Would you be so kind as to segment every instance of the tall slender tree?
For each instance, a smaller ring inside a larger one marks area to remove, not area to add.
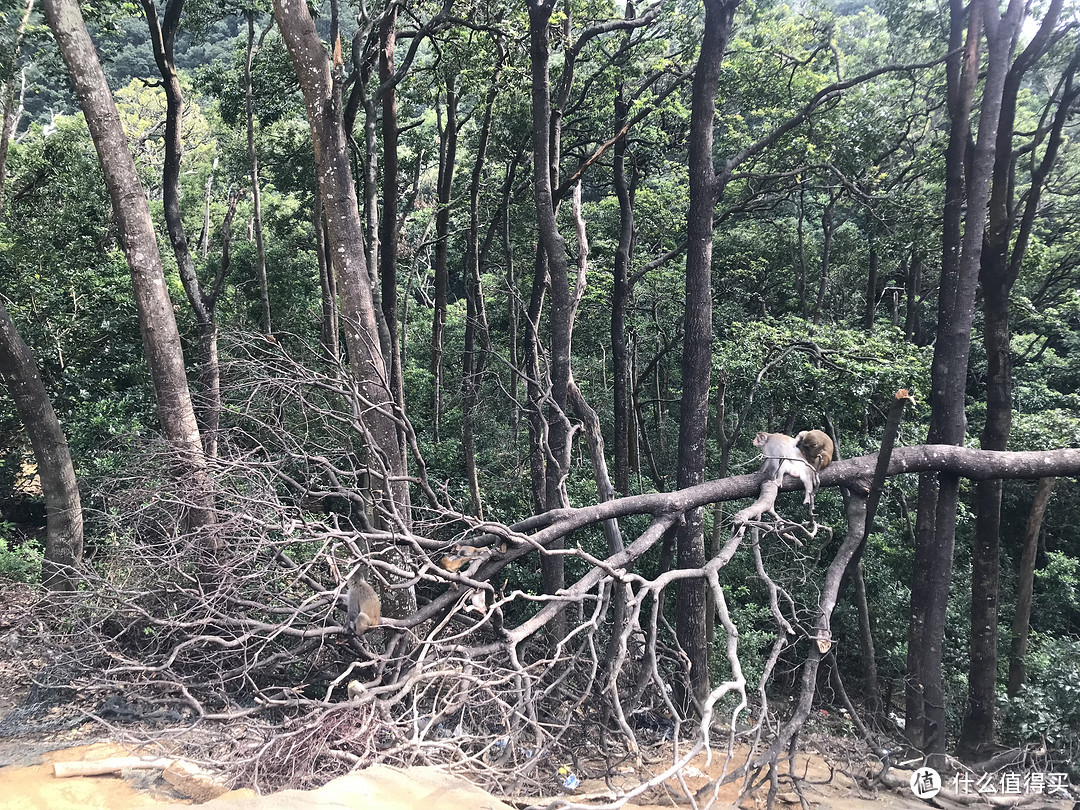
[[[343,125],[341,87],[332,77],[331,63],[306,4],[301,0],[274,0],[274,15],[287,47],[302,90],[313,141],[318,181],[329,238],[329,253],[337,278],[350,365],[361,395],[368,404],[363,427],[368,438],[374,482],[385,515],[406,525],[411,519],[404,452],[394,414],[395,404],[381,346],[371,282],[368,273],[363,229]]]
[[[929,443],[962,445],[966,434],[965,395],[976,289],[986,226],[986,215],[1004,85],[1011,54],[1023,16],[1024,2],[1013,0],[1001,15],[994,4],[978,0],[970,5],[965,64],[950,66],[949,110],[952,123],[947,158],[947,195],[960,193],[955,177],[964,171],[963,194],[958,198],[947,196],[938,327],[931,376],[931,417],[928,438]],[[940,764],[946,743],[946,704],[942,668],[942,656],[955,541],[959,475],[946,472],[920,478],[914,569],[927,573],[913,582],[907,677],[907,731],[912,741],[934,755],[930,764]],[[978,72],[977,43],[981,31],[985,31],[987,47],[986,74],[980,104],[978,134],[970,161],[963,160],[967,145],[966,110],[969,106]],[[961,2],[950,3],[951,21],[950,45],[959,41],[964,13]],[[955,240],[961,209],[965,213],[959,245]]]
[[[75,589],[78,580],[77,567],[82,559],[83,537],[83,520],[80,495],[68,445],[31,350],[18,333],[6,306],[0,297],[0,373],[31,441],[46,507],[46,545],[43,569],[43,583],[51,590],[70,591]]]
[[[986,417],[979,445],[986,450],[1006,450],[1011,429],[1013,397],[1009,315],[1010,292],[1018,277],[1042,194],[1062,143],[1065,124],[1078,95],[1073,79],[1080,62],[1080,49],[1066,67],[1057,90],[1057,109],[1045,138],[1043,153],[1032,174],[1022,207],[1014,200],[1018,152],[1013,146],[1017,104],[1024,77],[1052,42],[1063,0],[1051,0],[1037,32],[1009,69],[1004,84],[994,163],[986,245],[981,257],[980,276],[984,314],[983,343],[987,356]],[[977,510],[972,565],[972,599],[968,704],[961,733],[961,751],[972,754],[993,741],[997,674],[999,569],[1003,480],[981,480],[976,487]]]
[[[380,84],[378,95],[381,99],[383,160],[382,171],[382,210],[378,225],[380,287],[381,311],[386,331],[385,338],[392,392],[400,405],[404,405],[401,340],[398,325],[398,288],[399,222],[398,218],[399,196],[399,139],[395,68],[395,54],[397,30],[397,3],[390,3],[381,19],[379,33],[378,73]]]
[[[529,10],[534,188],[534,199],[538,228],[537,262],[546,267],[546,273],[537,272],[537,281],[545,276],[549,280],[552,302],[549,317],[550,351],[548,367],[550,390],[547,398],[547,436],[545,486],[547,510],[566,506],[565,474],[568,467],[566,406],[570,372],[571,303],[566,245],[556,221],[552,188],[553,157],[550,138],[551,116],[549,22],[556,0],[529,0]],[[545,593],[555,594],[565,584],[563,558],[559,555],[545,555],[542,559],[542,586]],[[560,614],[559,621],[551,626],[552,634],[559,639],[565,634],[565,617]],[[560,539],[550,547],[556,551],[564,542]]]
[[[449,289],[449,249],[450,207],[457,152],[458,132],[458,95],[456,91],[454,75],[450,74],[445,81],[445,106],[443,110],[445,117],[440,134],[439,167],[437,185],[437,202],[434,268],[434,305],[430,359],[430,366],[433,382],[431,425],[434,439],[438,443],[440,434],[440,417],[443,405],[443,357]]]
[[[689,197],[686,258],[682,372],[677,478],[680,490],[704,482],[713,333],[712,314],[712,288],[713,214],[719,190],[713,160],[713,131],[721,63],[730,37],[738,0],[705,0],[705,27],[692,87],[690,135],[688,143]],[[699,578],[679,580],[676,592],[676,631],[690,662],[691,695],[684,696],[684,702],[705,700],[709,688],[705,609],[706,605],[705,582]],[[677,531],[676,557],[679,568],[701,568],[705,562],[704,527],[701,508],[689,510]]]
[[[1040,533],[1056,483],[1056,477],[1039,478],[1026,526],[1018,575],[1017,602],[1012,624],[1007,691],[1010,698],[1016,697],[1026,680],[1026,670],[1024,658],[1027,650],[1033,597],[1034,573]]]
[[[263,38],[255,39],[255,8],[249,8],[244,12],[247,19],[247,41],[244,76],[245,88],[245,114],[249,169],[253,209],[252,221],[256,244],[257,258],[257,271],[261,308],[261,328],[264,334],[268,335],[272,334],[272,326],[264,235],[263,230],[258,154],[255,144],[253,86],[252,69],[256,53]]]
[[[178,458],[178,473],[187,480],[191,505],[186,518],[190,528],[204,535],[211,549],[217,545],[213,499],[198,426],[188,388],[180,340],[148,205],[107,81],[76,0],[42,0],[47,20],[70,74],[96,148],[109,190],[122,245],[129,265],[145,351],[154,388],[161,428]]]
[[[634,232],[634,216],[631,189],[626,176],[626,160],[628,137],[624,131],[628,116],[625,82],[620,78],[616,86],[613,126],[617,137],[613,151],[612,180],[619,206],[618,242],[614,257],[611,328],[612,372],[613,376],[614,458],[615,488],[624,495],[629,494],[630,467],[629,460],[629,434],[631,427],[629,400],[629,358],[626,329],[626,315],[631,289],[629,278]],[[632,19],[636,15],[633,2],[627,2],[625,13],[626,19]]]
[[[176,260],[182,284],[195,316],[198,337],[200,376],[198,419],[204,449],[210,457],[216,457],[221,408],[220,375],[218,352],[218,329],[214,312],[220,281],[207,291],[200,282],[182,219],[180,201],[180,177],[183,153],[181,133],[184,111],[184,98],[175,62],[175,39],[179,28],[184,2],[180,0],[170,0],[166,4],[163,17],[159,18],[156,4],[150,0],[142,3],[151,36],[151,42],[166,98],[165,151],[162,172],[162,195],[167,232]],[[235,211],[235,202],[230,210]]]
[[[34,5],[34,0],[25,0],[20,20],[16,28],[9,59],[0,61],[0,215],[3,214],[5,203],[6,173],[7,159],[11,140],[16,123],[15,82],[22,43]]]
[[[500,79],[505,65],[506,49],[500,36],[496,41],[498,56],[483,104],[483,115],[478,136],[475,160],[469,181],[469,223],[465,259],[466,289],[466,318],[462,359],[462,441],[465,471],[470,491],[473,514],[482,519],[483,511],[476,457],[475,436],[476,408],[485,362],[485,354],[477,348],[477,336],[487,346],[489,335],[482,279],[484,255],[494,235],[494,230],[504,213],[496,214],[482,251],[480,241],[480,194],[488,148],[494,117],[494,106],[500,87]]]

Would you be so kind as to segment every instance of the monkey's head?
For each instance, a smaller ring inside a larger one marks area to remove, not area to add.
[[[768,434],[764,432],[758,432],[753,441],[754,446],[763,446],[767,443],[768,439]]]

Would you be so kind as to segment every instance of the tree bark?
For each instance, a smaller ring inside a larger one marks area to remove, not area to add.
[[[860,541],[845,572],[845,581],[841,583],[841,594],[849,576],[856,580],[856,599],[860,628],[860,638],[866,671],[868,701],[873,711],[881,705],[877,688],[877,671],[861,562],[869,538],[873,531],[874,521],[883,491],[895,445],[906,406],[913,401],[906,388],[897,391],[890,406],[873,475],[865,502],[865,524]]]
[[[704,480],[708,407],[711,372],[711,344],[713,339],[711,274],[713,239],[713,215],[718,191],[713,159],[713,132],[720,67],[731,32],[737,0],[705,0],[706,15],[703,39],[692,86],[691,119],[688,151],[690,204],[687,216],[687,242],[682,368],[683,393],[681,398],[677,472],[678,488],[690,487]],[[705,582],[698,578],[679,580],[676,591],[676,628],[678,639],[690,662],[690,694],[681,696],[684,705],[701,704],[708,695],[709,685],[705,611]],[[705,563],[704,530],[701,508],[689,510],[677,532],[677,561],[679,568],[700,568]]]
[[[0,218],[3,217],[6,195],[6,166],[10,143],[16,123],[15,118],[15,76],[18,70],[18,61],[22,42],[34,4],[34,0],[25,0],[24,9],[14,35],[11,58],[12,75],[0,77],[0,128],[0,179]]]
[[[197,416],[204,450],[209,458],[216,458],[221,408],[220,389],[220,371],[218,367],[217,328],[214,311],[215,299],[204,292],[200,283],[183,223],[180,206],[180,175],[183,153],[181,133],[184,105],[183,94],[175,64],[174,46],[183,7],[183,0],[171,0],[166,4],[164,17],[159,19],[156,6],[151,0],[142,0],[154,52],[167,102],[164,143],[165,149],[162,173],[162,199],[167,231],[177,264],[182,284],[195,316],[199,348],[200,380]]]
[[[446,79],[446,119],[440,135],[440,157],[437,188],[436,236],[434,266],[434,306],[430,360],[430,366],[433,382],[432,407],[432,419],[433,439],[437,443],[439,439],[443,394],[442,390],[444,339],[447,313],[449,284],[448,250],[449,244],[450,206],[456,158],[457,140],[457,97],[453,75]]]
[[[809,309],[807,299],[807,291],[808,279],[805,244],[806,188],[804,183],[799,184],[799,202],[797,208],[797,254],[795,263],[797,268],[796,285],[796,293],[799,304],[800,317],[804,320],[808,319]]]
[[[381,312],[386,331],[385,340],[389,357],[384,360],[390,373],[390,390],[399,407],[404,408],[402,357],[402,339],[398,329],[398,263],[399,153],[399,131],[397,117],[394,52],[396,45],[397,4],[392,4],[383,17],[380,27],[379,75],[382,112],[383,158],[383,188],[382,214],[379,224],[379,255]]]
[[[124,251],[130,268],[136,306],[163,433],[178,456],[178,474],[187,480],[190,504],[185,520],[192,531],[203,535],[209,548],[217,547],[213,501],[199,430],[188,388],[179,334],[148,207],[111,93],[77,3],[72,0],[42,0],[47,20],[73,81],[103,169]]]
[[[484,103],[484,111],[476,149],[476,157],[470,179],[469,192],[469,205],[470,217],[465,262],[468,278],[466,288],[466,318],[462,364],[462,440],[465,472],[469,485],[473,515],[483,520],[483,512],[475,445],[475,425],[477,401],[484,367],[484,355],[477,351],[476,342],[478,332],[487,340],[487,321],[483,293],[479,206],[480,190],[493,119],[493,109],[503,68],[505,51],[499,41],[499,58],[493,73]]]
[[[614,284],[612,296],[611,342],[613,373],[614,448],[615,487],[622,494],[628,494],[630,473],[629,454],[630,429],[629,400],[629,363],[626,330],[626,311],[630,297],[629,271],[634,230],[634,217],[630,191],[625,172],[625,159],[628,139],[624,133],[615,142],[613,156],[613,184],[619,205],[619,223],[618,242],[614,258]],[[620,81],[617,88],[614,106],[614,128],[617,133],[622,131],[626,123],[628,108],[624,95],[624,82]],[[628,2],[626,14],[630,16],[633,12],[633,4]]]
[[[205,295],[206,307],[211,317],[209,321],[197,324],[197,333],[199,346],[200,392],[197,402],[204,449],[208,457],[217,458],[222,406],[220,388],[220,367],[218,351],[218,330],[214,314],[216,303],[231,264],[231,230],[237,207],[244,191],[237,189],[230,194],[227,211],[222,224],[220,265],[210,292]]]
[[[211,221],[211,205],[214,176],[218,168],[219,156],[215,153],[213,164],[206,181],[204,189],[203,220],[203,224],[198,242],[200,256],[205,261],[209,254],[209,241]]]
[[[526,343],[525,347],[526,371],[527,411],[529,433],[529,457],[532,510],[535,515],[546,511],[547,497],[546,488],[547,440],[542,407],[542,400],[540,360],[539,323],[547,288],[547,265],[544,251],[538,246],[534,253],[534,269],[529,304],[526,314]]]
[[[873,332],[877,304],[879,265],[879,257],[876,240],[872,235],[868,237],[868,267],[866,297],[866,304],[863,328],[868,332]]]
[[[330,254],[327,249],[328,242],[320,195],[316,188],[312,206],[312,223],[316,241],[316,250],[320,276],[321,308],[320,331],[320,346],[325,357],[328,361],[336,363],[340,358],[338,307],[336,283]]]
[[[869,608],[862,561],[856,565],[854,575],[856,608],[858,612],[860,648],[864,670],[864,686],[867,711],[872,715],[880,713],[882,709],[882,703]]]
[[[510,416],[510,426],[512,445],[517,449],[520,426],[520,417],[519,392],[521,375],[519,367],[518,326],[519,319],[518,288],[511,232],[511,221],[509,207],[509,193],[504,196],[505,201],[503,226],[501,230],[507,287],[507,299],[506,303],[507,315],[510,369],[510,393],[512,412]],[[507,192],[511,189],[508,181]]]
[[[407,525],[410,521],[408,488],[403,479],[405,472],[404,450],[399,444],[393,397],[389,389],[366,260],[364,236],[343,126],[340,90],[332,82],[331,65],[307,7],[303,0],[274,0],[274,15],[287,47],[303,93],[314,146],[321,197],[327,222],[331,260],[337,275],[351,369],[361,395],[370,405],[362,426],[369,438],[370,465],[374,476],[373,497],[381,505],[383,519]],[[396,481],[387,481],[386,476],[396,476]]]
[[[930,442],[960,445],[965,439],[967,422],[964,405],[976,287],[986,225],[985,207],[988,199],[1004,85],[1014,33],[1022,18],[1023,2],[1012,0],[1004,16],[999,18],[995,6],[980,0],[970,7],[969,48],[974,50],[979,28],[986,27],[988,55],[976,144],[966,179],[966,214],[958,258],[954,258],[955,239],[944,239],[943,268],[937,339],[932,367]],[[947,737],[945,695],[941,664],[955,536],[959,477],[942,472],[936,479],[925,477],[920,481],[919,521],[916,528],[915,570],[929,572],[913,586],[907,677],[909,710],[922,719],[921,728],[914,728],[909,715],[907,729],[916,744],[931,754],[930,765],[942,766]],[[962,156],[967,140],[967,125],[955,117],[964,110],[967,86],[973,87],[978,58],[965,61],[962,88],[949,108],[954,118],[947,156],[947,176],[960,170],[948,162]],[[959,216],[959,211],[952,212],[948,198],[946,219]],[[962,9],[954,0],[953,14],[962,16]],[[957,134],[964,134],[963,141],[956,144]]]
[[[1056,24],[1063,0],[1052,0],[1037,35],[1010,68],[1004,82],[994,163],[986,249],[981,258],[980,276],[983,292],[984,314],[983,342],[987,358],[986,417],[980,445],[985,450],[1005,450],[1011,430],[1012,406],[1012,383],[1009,314],[1008,308],[1011,291],[1026,247],[1026,240],[1017,240],[1012,261],[1008,254],[1015,223],[1014,209],[1015,159],[1013,140],[1017,100],[1024,75],[1040,56]],[[972,595],[968,703],[959,740],[962,754],[974,754],[993,741],[995,697],[997,676],[998,619],[1002,481],[983,481],[977,485],[977,510],[972,560]],[[1033,176],[1026,203],[1033,212],[1039,204],[1041,192],[1060,145],[1062,128],[1072,102],[1072,72],[1066,78],[1065,94],[1053,123],[1044,155]]]
[[[905,335],[908,341],[916,345],[922,345],[922,320],[920,316],[921,296],[921,277],[922,261],[918,251],[913,248],[905,279]]]
[[[815,325],[819,323],[829,281],[829,276],[831,269],[831,262],[832,244],[835,232],[833,217],[838,194],[832,193],[823,211],[822,218],[823,245],[818,288],[813,309],[812,321]]]
[[[716,475],[721,478],[727,475],[732,443],[727,437],[724,423],[727,376],[726,370],[721,370],[719,377],[716,401],[716,418],[715,423],[717,444],[721,451],[721,455]],[[724,504],[719,502],[713,505],[711,539],[709,551],[710,559],[721,553],[724,538],[723,511]],[[715,598],[710,588],[706,590],[706,641],[711,645],[714,639],[716,611]]]
[[[982,2],[973,3],[963,53],[958,48],[965,42],[964,27],[965,14],[962,0],[950,0],[949,56],[946,61],[947,97],[951,128],[945,159],[945,194],[942,239],[942,266],[938,313],[938,342],[935,349],[935,361],[940,350],[944,361],[944,344],[939,338],[947,336],[949,321],[954,317],[956,284],[958,279],[964,197],[964,154],[970,132],[969,124],[980,55]],[[926,684],[935,654],[927,650],[926,638],[933,638],[933,632],[928,626],[934,593],[941,589],[927,577],[914,577],[911,594],[905,686],[905,730],[909,740],[920,749],[934,729],[927,729]],[[915,540],[916,570],[937,570],[918,568],[920,561],[924,564],[934,562],[935,517],[938,501],[937,476],[920,477],[918,495]],[[944,416],[944,382],[939,373],[932,378],[931,403],[943,402],[936,412],[939,422]],[[951,546],[947,568],[951,571]],[[935,655],[940,661],[940,649]]]
[[[272,326],[269,296],[265,247],[262,224],[258,155],[255,147],[254,130],[252,67],[256,49],[254,18],[255,11],[251,9],[246,12],[248,28],[248,35],[245,66],[245,97],[246,131],[253,210],[252,218],[257,252],[257,275],[260,287],[261,315],[261,328],[264,334],[268,335],[272,334]]]
[[[546,499],[545,508],[554,510],[568,505],[565,487],[565,476],[569,466],[568,424],[566,416],[567,396],[570,373],[571,302],[565,241],[557,227],[552,192],[552,174],[554,163],[550,140],[552,112],[550,92],[548,26],[555,0],[540,0],[529,4],[534,191],[538,230],[538,252],[544,256],[551,294],[551,306],[549,314],[549,364],[550,388],[547,398],[546,430],[547,434]],[[563,558],[557,555],[544,555],[542,559],[541,579],[544,593],[555,594],[565,586]],[[560,614],[561,620],[550,626],[553,638],[559,641],[566,633],[565,617]],[[561,539],[550,549],[557,550],[563,547]]]
[[[1026,680],[1024,657],[1027,651],[1033,595],[1033,584],[1039,536],[1056,481],[1055,477],[1048,477],[1039,480],[1029,515],[1024,537],[1022,556],[1018,576],[1018,590],[1016,610],[1013,618],[1007,690],[1010,699],[1019,693]]]
[[[0,373],[31,441],[46,506],[47,532],[42,584],[53,591],[75,591],[78,579],[77,568],[82,560],[83,524],[80,495],[67,442],[30,349],[18,333],[0,296]]]

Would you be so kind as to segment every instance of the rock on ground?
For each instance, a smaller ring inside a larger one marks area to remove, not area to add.
[[[199,805],[208,810],[335,810],[514,810],[511,807],[465,779],[433,767],[411,767],[407,771],[383,765],[375,765],[335,779],[320,788],[310,791],[288,790],[265,796],[239,799],[226,797]]]

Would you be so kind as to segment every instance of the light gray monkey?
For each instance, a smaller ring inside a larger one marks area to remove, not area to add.
[[[799,478],[803,485],[806,493],[803,504],[811,504],[815,485],[815,469],[807,460],[796,443],[796,439],[785,434],[759,432],[752,443],[760,449],[765,458],[761,471],[774,480],[778,486],[782,486],[784,474]]]

